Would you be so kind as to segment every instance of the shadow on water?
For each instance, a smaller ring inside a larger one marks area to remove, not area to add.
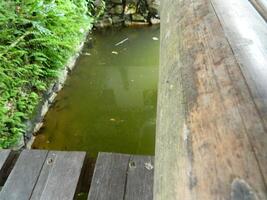
[[[114,152],[136,154],[146,154],[153,155],[154,151],[156,114],[156,104],[159,57],[159,27],[153,26],[154,27],[136,28],[126,28],[119,30],[109,30],[98,32],[94,32],[92,36],[89,36],[88,41],[84,48],[83,53],[79,58],[74,69],[66,83],[67,86],[59,93],[53,106],[50,110],[45,118],[45,125],[38,134],[32,148],[45,149],[68,150],[78,150],[87,151],[91,157],[95,157],[99,151],[106,152]],[[127,40],[116,46],[120,41]]]

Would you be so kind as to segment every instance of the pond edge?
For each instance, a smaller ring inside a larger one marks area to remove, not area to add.
[[[12,148],[16,150],[24,148],[29,149],[31,149],[31,147],[35,139],[35,135],[42,127],[44,118],[52,104],[53,104],[56,97],[58,93],[64,86],[65,82],[67,79],[71,71],[74,69],[76,62],[82,51],[85,43],[89,34],[90,34],[91,30],[92,27],[89,25],[86,30],[87,30],[84,34],[83,38],[79,44],[76,48],[74,55],[70,57],[66,64],[63,68],[59,70],[57,78],[53,80],[48,89],[42,96],[40,101],[33,116],[28,120],[25,122],[26,126],[26,131],[25,135],[23,135],[17,145]]]

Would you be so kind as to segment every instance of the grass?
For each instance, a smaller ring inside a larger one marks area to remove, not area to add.
[[[0,148],[7,148],[16,144],[25,132],[25,120],[29,119],[33,113],[43,93],[48,87],[52,80],[56,78],[58,72],[66,63],[73,54],[77,46],[82,40],[85,31],[92,26],[95,17],[90,13],[94,11],[91,5],[91,0],[6,0],[0,2]]]

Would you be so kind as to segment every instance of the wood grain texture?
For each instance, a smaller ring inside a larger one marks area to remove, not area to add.
[[[114,156],[110,153],[100,153],[97,160],[91,186],[89,193],[88,200],[123,200],[127,175],[126,175],[128,167],[130,156],[126,155],[119,154],[121,155]]]
[[[153,200],[153,175],[154,169],[153,162],[154,158],[149,156],[135,156],[118,154],[106,153],[100,153],[98,157],[92,182],[89,194],[88,200]]]
[[[43,178],[48,174],[47,180],[41,183],[45,182],[44,188],[40,198],[35,198],[42,200],[71,200],[74,198],[76,189],[80,176],[83,164],[85,157],[85,152],[65,152],[51,151],[48,156],[43,168],[47,171],[43,173]],[[49,167],[50,164],[53,167]],[[46,172],[49,171],[49,174]]]
[[[50,173],[53,166],[54,161],[56,156],[55,154],[48,153],[45,162],[44,161],[43,166],[39,176],[32,193],[30,199],[33,200],[40,200],[41,197],[45,186],[46,185],[49,174]]]
[[[246,33],[252,26],[246,27],[246,24],[254,24],[254,28],[259,30],[254,32],[253,45],[254,53],[260,52],[266,55],[266,27],[261,26],[263,20],[256,12],[252,6],[247,5],[247,1],[238,0],[232,1],[207,0],[189,1],[162,0],[161,5],[161,54],[157,124],[154,196],[155,200],[178,199],[195,200],[202,199],[208,200],[221,199],[231,200],[244,199],[267,199],[266,188],[266,154],[267,150],[266,141],[266,122],[267,118],[265,110],[267,105],[266,86],[266,56],[260,56],[256,60],[252,51],[245,53],[247,50],[236,52],[234,44],[238,44],[239,49],[248,48],[245,44],[246,40],[236,33],[240,31],[234,28],[241,28]],[[242,19],[247,21],[242,23]]]
[[[238,94],[238,103],[240,115],[242,119],[245,123],[244,124],[249,141],[254,152],[261,172],[265,180],[265,184],[267,181],[267,151],[267,100],[267,23],[262,19],[260,17],[256,11],[248,1],[232,1],[228,0],[222,1],[216,0],[212,0],[212,3],[221,22],[225,33],[234,53],[241,70],[242,74],[249,89],[249,93],[245,94],[244,87],[240,86],[238,77],[231,73],[235,88],[241,93]],[[228,20],[230,18],[235,19],[234,23]],[[249,98],[251,94],[252,98]]]
[[[267,2],[264,0],[249,0],[258,12],[261,14],[265,21],[267,21]]]
[[[3,200],[29,200],[33,189],[41,171],[44,162],[46,158],[48,152],[46,151],[24,150],[19,157],[14,168],[8,178],[1,192],[0,193],[0,199]]]
[[[3,200],[64,200],[71,200],[74,198],[81,172],[86,153],[84,152],[66,152],[39,150],[24,150],[20,155],[1,192],[0,193],[0,199]]]
[[[127,175],[127,181],[125,193],[124,198],[124,200],[153,200],[153,188],[154,166],[154,158],[150,156],[131,156],[129,163],[129,165]]]

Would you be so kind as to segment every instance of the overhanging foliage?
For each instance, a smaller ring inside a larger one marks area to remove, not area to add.
[[[31,116],[39,101],[42,94],[47,88],[50,82],[57,76],[57,72],[65,65],[70,56],[72,56],[77,46],[81,40],[86,29],[90,28],[93,22],[94,18],[91,14],[92,9],[91,4],[91,0],[6,0],[0,2],[0,148],[6,148],[15,144],[21,138],[25,131],[24,121]]]

